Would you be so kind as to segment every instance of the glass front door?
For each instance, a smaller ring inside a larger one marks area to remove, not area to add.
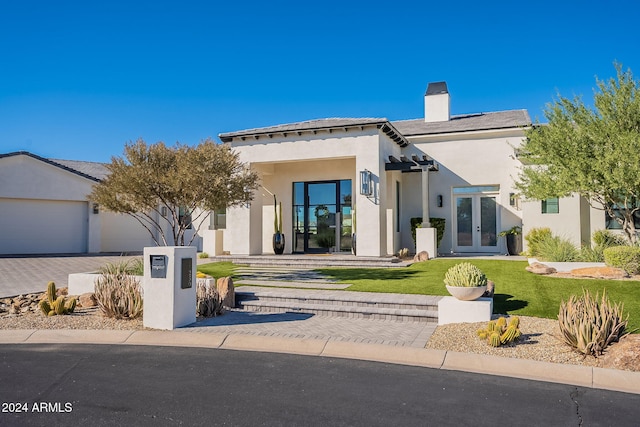
[[[460,252],[497,252],[497,244],[498,240],[497,231],[497,209],[496,196],[492,195],[467,195],[456,197],[456,250]]]
[[[303,182],[294,182],[294,222],[294,252],[317,253],[323,253],[350,250],[351,244],[351,180],[343,180],[339,181]]]

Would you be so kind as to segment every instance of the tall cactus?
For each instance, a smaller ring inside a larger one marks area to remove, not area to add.
[[[39,307],[45,316],[62,315],[72,313],[75,309],[77,302],[76,298],[72,298],[67,301],[63,295],[57,296],[57,292],[54,281],[50,281],[47,286],[46,297],[39,302]]]

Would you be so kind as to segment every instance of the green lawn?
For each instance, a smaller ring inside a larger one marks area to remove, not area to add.
[[[217,279],[217,278],[229,276],[233,276],[233,271],[237,266],[230,262],[215,262],[211,263],[198,265],[197,270],[209,275]]]
[[[568,279],[534,275],[525,270],[527,263],[522,261],[486,260],[471,259],[467,260],[479,267],[496,286],[494,298],[494,312],[557,319],[560,301],[574,294],[581,295],[584,288],[595,294],[606,288],[610,300],[624,302],[625,313],[629,313],[630,329],[640,329],[640,282],[586,279]],[[353,284],[347,290],[354,291],[438,295],[448,295],[443,280],[446,270],[461,260],[439,258],[428,262],[418,263],[406,268],[377,269],[373,268],[326,268],[319,271],[342,282]],[[233,275],[234,266],[229,263],[214,263],[198,266],[199,270],[216,277]]]

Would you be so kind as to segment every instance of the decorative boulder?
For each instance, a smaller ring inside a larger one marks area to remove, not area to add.
[[[419,262],[428,261],[429,259],[429,255],[427,251],[421,251],[414,256],[413,261],[415,262]]]
[[[223,307],[228,308],[235,308],[235,293],[234,288],[233,281],[231,277],[223,277],[218,279],[216,283],[216,287],[222,301]]]
[[[495,287],[495,283],[493,281],[489,280],[487,282],[487,288],[483,295],[481,296],[484,297],[493,298],[494,294]]]
[[[79,305],[83,308],[88,308],[97,306],[97,301],[94,293],[85,293],[79,296]]]
[[[535,262],[526,267],[526,270],[534,274],[543,275],[547,275],[556,273],[558,271],[554,268],[538,262]]]
[[[574,269],[570,272],[571,276],[578,277],[584,277],[604,279],[619,279],[628,278],[629,276],[625,271],[619,268],[609,267],[587,267],[585,268]]]

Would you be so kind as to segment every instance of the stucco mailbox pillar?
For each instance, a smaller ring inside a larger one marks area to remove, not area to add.
[[[145,247],[144,252],[144,298],[143,325],[150,328],[170,330],[196,322],[196,291],[195,280],[197,251],[195,247]]]

